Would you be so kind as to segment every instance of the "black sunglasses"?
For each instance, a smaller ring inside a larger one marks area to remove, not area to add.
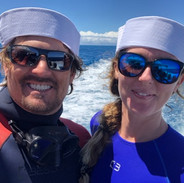
[[[176,60],[168,59],[158,59],[154,61],[150,62],[149,62],[142,56],[138,54],[127,52],[123,52],[120,52],[118,58],[118,67],[121,74],[128,77],[136,77],[142,74],[148,65],[149,66],[151,67],[151,72],[154,79],[159,82],[165,84],[170,84],[176,82],[180,74],[183,69],[184,65],[182,62]]]
[[[21,45],[12,45],[7,48],[7,52],[11,62],[22,66],[27,66],[32,67],[37,65],[40,59],[41,54],[42,55],[45,55],[46,57],[47,64],[50,69],[58,71],[66,71],[70,69],[72,64],[74,60],[74,56],[68,53],[62,51],[50,50],[42,49],[29,46]]]

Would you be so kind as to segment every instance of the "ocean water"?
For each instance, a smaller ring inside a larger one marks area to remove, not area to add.
[[[115,50],[115,46],[80,46],[80,56],[83,60],[86,68],[86,71],[78,78],[74,80],[74,90],[72,94],[66,96],[63,106],[64,106],[64,110],[62,116],[66,118],[70,119],[84,126],[89,130],[89,123],[92,116],[98,111],[106,104],[114,100],[113,96],[110,93],[108,89],[108,80],[105,78],[109,67],[111,62],[111,58],[114,57]],[[176,95],[173,95],[167,104],[173,109],[165,106],[163,110],[163,115],[165,119],[171,126],[184,135],[184,116],[183,118],[184,110],[184,102],[181,98]],[[184,83],[181,88],[182,94],[184,94]]]
[[[108,68],[111,62],[111,58],[114,56],[115,50],[115,46],[80,46],[80,55],[85,65],[85,69],[86,69],[80,77],[74,80],[73,85],[74,83],[74,90],[71,95],[66,96],[64,103],[64,110],[62,116],[71,119],[84,126],[89,130],[89,123],[92,116],[98,111],[107,103],[113,100],[113,98],[109,92],[107,84],[108,81],[105,79]]]
[[[105,77],[111,62],[111,58],[113,58],[115,51],[115,47],[111,46],[81,46],[80,51],[80,56],[83,60],[86,65],[87,71],[84,72],[81,77],[80,77],[74,81],[74,89],[73,93],[65,98],[64,105],[64,111],[62,116],[71,119],[84,126],[89,130],[89,123],[92,116],[106,104],[114,100],[113,96],[109,93],[108,86],[108,81]],[[165,119],[171,126],[184,135],[184,102],[181,98],[174,94],[167,103],[172,109],[168,107],[164,107],[163,111],[163,115]],[[182,94],[184,94],[184,83],[181,88]]]

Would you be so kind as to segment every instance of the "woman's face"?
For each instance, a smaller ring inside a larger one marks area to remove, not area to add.
[[[117,66],[115,66],[115,76],[118,80],[118,88],[120,96],[122,100],[123,108],[125,108],[131,113],[135,113],[136,115],[140,115],[148,116],[153,115],[153,114],[158,112],[160,113],[162,108],[166,103],[170,97],[177,89],[182,82],[184,78],[184,76],[180,77],[177,81],[177,82],[170,84],[163,84],[156,81],[152,76],[150,67],[147,67],[141,75],[136,77],[127,77],[121,74],[119,71]],[[137,48],[130,48],[125,51],[135,53],[142,55],[149,61],[154,61],[155,59],[166,58],[177,60],[177,58],[170,54],[166,52],[160,50],[149,48],[135,47]]]

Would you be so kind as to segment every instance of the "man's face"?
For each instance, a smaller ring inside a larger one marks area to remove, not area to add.
[[[40,58],[39,62],[36,66],[30,67],[26,67],[15,64],[12,64],[11,68],[4,67],[6,78],[7,76],[7,83],[8,89],[13,100],[21,107],[25,110],[34,114],[49,115],[54,113],[58,111],[62,104],[63,100],[67,94],[69,85],[71,84],[74,78],[75,74],[70,72],[71,70],[60,72],[62,71],[56,71],[49,69],[44,54]],[[59,41],[51,38],[35,36],[28,36],[22,37],[17,38],[14,44],[17,45],[25,45],[44,49],[53,50],[64,51],[69,53],[68,49]]]

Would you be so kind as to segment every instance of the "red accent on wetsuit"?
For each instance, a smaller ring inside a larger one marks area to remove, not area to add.
[[[60,118],[61,121],[74,133],[79,137],[79,144],[81,148],[84,146],[91,137],[91,135],[89,133],[83,126],[76,123],[70,120],[64,118]],[[0,148],[1,148],[3,144],[10,135],[11,134],[11,130],[8,124],[8,122],[6,118],[0,113]]]
[[[83,126],[76,123],[68,119],[62,118],[59,119],[72,131],[72,132],[78,136],[80,140],[79,143],[80,147],[82,148],[87,142],[91,137],[91,135],[89,133]]]

